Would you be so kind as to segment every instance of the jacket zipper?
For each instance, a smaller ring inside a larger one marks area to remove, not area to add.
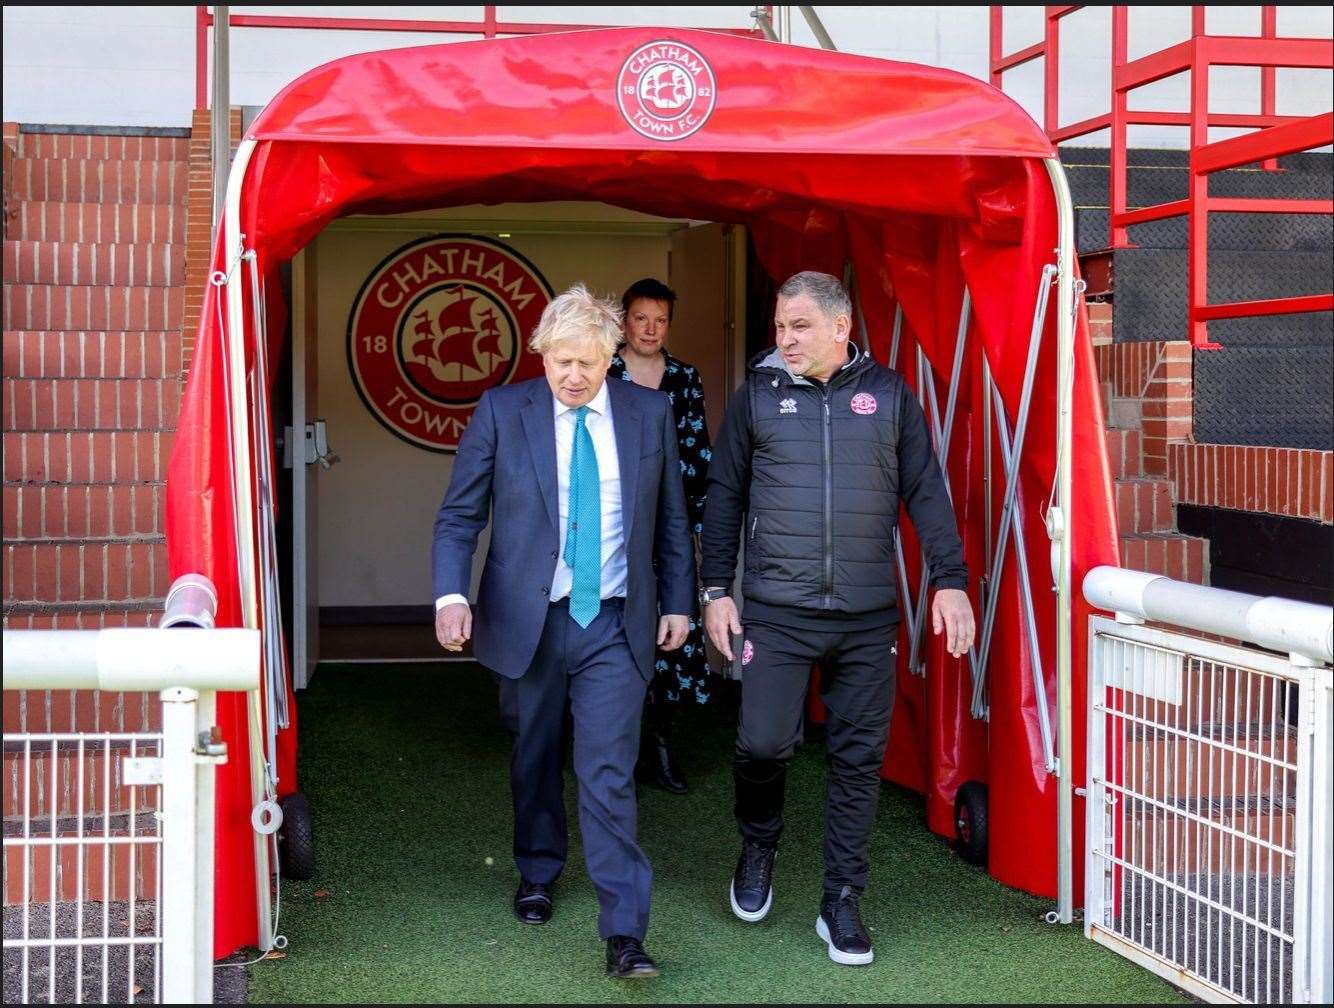
[[[749,540],[753,543],[755,536],[758,519],[758,515],[753,516],[752,525],[750,532]]]
[[[831,610],[833,599],[832,505],[831,429],[831,423],[829,399],[829,385],[825,384],[822,394],[824,419],[823,435],[824,491],[824,594],[823,607]]]

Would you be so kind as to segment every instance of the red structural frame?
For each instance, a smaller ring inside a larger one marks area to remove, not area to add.
[[[1003,53],[1004,6],[990,7],[990,80],[1001,88],[1005,72],[1037,59],[1044,59],[1043,127],[1056,144],[1104,129],[1110,129],[1110,186],[1111,247],[1115,249],[1133,247],[1127,227],[1149,221],[1184,216],[1188,219],[1189,338],[1197,349],[1218,349],[1207,333],[1209,320],[1334,310],[1334,294],[1215,304],[1208,303],[1208,225],[1210,212],[1334,214],[1334,200],[1244,199],[1209,197],[1208,178],[1213,172],[1259,162],[1266,170],[1278,170],[1277,157],[1334,143],[1334,115],[1282,116],[1275,114],[1275,68],[1334,69],[1330,39],[1277,37],[1275,6],[1261,7],[1261,36],[1211,36],[1205,33],[1205,8],[1193,6],[1191,39],[1132,61],[1128,59],[1128,7],[1112,7],[1112,88],[1110,112],[1062,127],[1059,121],[1059,49],[1061,20],[1085,5],[1047,5],[1043,41],[1007,55]],[[1126,207],[1128,125],[1189,126],[1190,175],[1188,199],[1131,210]],[[1261,68],[1260,114],[1209,113],[1209,69],[1215,66],[1248,66]],[[1129,110],[1130,91],[1183,72],[1191,73],[1191,102],[1187,112],[1152,112]],[[1252,128],[1254,133],[1210,144],[1209,127]]]
[[[487,38],[610,27],[616,26],[560,23],[500,21],[497,16],[497,5],[484,5],[483,20],[412,20],[385,18],[312,17],[258,14],[229,14],[228,25],[233,27],[404,32],[477,35]],[[214,16],[208,5],[196,5],[196,110],[208,109],[208,33],[214,22]],[[706,28],[726,34],[763,37],[760,28]],[[771,7],[763,5],[757,9],[772,14]]]

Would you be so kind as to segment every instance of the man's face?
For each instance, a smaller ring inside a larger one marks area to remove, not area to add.
[[[598,392],[605,380],[610,358],[594,339],[566,339],[553,344],[543,355],[544,370],[553,394],[563,405],[573,408],[589,403]]]
[[[627,344],[632,351],[642,356],[650,356],[657,353],[665,346],[670,326],[670,308],[666,301],[643,298],[636,298],[630,304],[626,312],[624,328]]]
[[[850,323],[846,315],[831,317],[825,314],[808,295],[800,294],[792,297],[778,297],[775,310],[776,345],[782,354],[788,370],[794,375],[825,381],[846,361],[846,344]]]

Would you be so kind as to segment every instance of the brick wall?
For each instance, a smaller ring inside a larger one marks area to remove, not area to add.
[[[83,628],[149,624],[155,621],[168,585],[164,519],[165,481],[185,369],[180,336],[184,298],[187,141],[184,137],[34,133],[5,124],[5,185],[3,382],[4,626],[12,628]]]
[[[1168,474],[1176,487],[1177,503],[1225,508],[1315,520],[1328,524],[1334,523],[1334,500],[1331,493],[1331,471],[1334,466],[1334,453],[1325,451],[1247,446],[1180,443],[1169,447]]]
[[[1192,370],[1191,347],[1187,341],[1158,341],[1138,343],[1105,343],[1094,348],[1099,375],[1110,393],[1117,397],[1138,400],[1140,404],[1144,473],[1151,475],[1167,475],[1169,445],[1189,440],[1192,432]],[[1110,328],[1110,311],[1104,324]]]

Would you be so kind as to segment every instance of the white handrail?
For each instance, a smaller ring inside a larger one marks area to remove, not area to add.
[[[258,687],[260,662],[260,631],[249,629],[223,629],[171,632],[150,628],[111,628],[99,630],[4,630],[3,635],[4,689],[93,689],[111,691],[154,691],[178,687],[199,690],[252,690]]]
[[[1088,603],[1134,621],[1155,621],[1241,640],[1318,664],[1334,662],[1334,608],[1275,597],[1263,597],[1172,580],[1163,576],[1102,565],[1088,572],[1082,587]]]

